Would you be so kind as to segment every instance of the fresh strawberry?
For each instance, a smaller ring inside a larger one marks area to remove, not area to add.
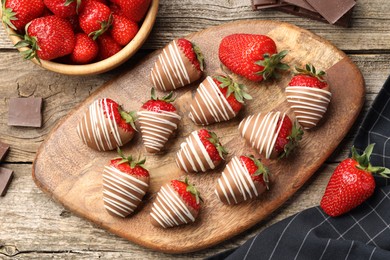
[[[111,0],[111,3],[112,2],[118,6],[119,6],[125,16],[129,19],[135,22],[138,22],[142,20],[146,13],[149,7],[151,0]]]
[[[73,50],[75,45],[75,36],[72,27],[68,21],[62,18],[55,16],[46,16],[35,19],[28,25],[24,40],[18,42],[14,47],[30,47],[30,50],[24,52],[23,54],[25,59],[29,59],[36,58],[44,60],[50,60],[70,54]]]
[[[293,77],[288,85],[291,86],[303,86],[307,87],[323,89],[328,88],[328,84],[324,79],[324,75],[327,74],[323,71],[316,71],[315,67],[308,63],[304,69],[296,67],[296,72],[294,77]]]
[[[144,167],[144,165],[146,161],[146,159],[136,161],[130,156],[126,157],[120,149],[118,147],[118,152],[120,156],[119,158],[116,158],[110,161],[110,165],[114,167],[124,173],[140,177],[149,177],[149,172]]]
[[[240,156],[240,159],[242,164],[248,171],[253,181],[261,183],[267,187],[268,188],[269,181],[268,174],[269,176],[268,170],[260,161],[253,156]]]
[[[109,7],[113,14],[117,15],[124,16],[126,17],[123,12],[121,8],[117,5],[113,3],[112,2],[109,6]]]
[[[173,188],[183,200],[187,205],[191,207],[197,211],[199,211],[201,204],[199,203],[203,200],[201,199],[199,191],[195,188],[196,187],[188,182],[188,178],[186,178],[185,181],[173,180],[171,181],[171,185]]]
[[[121,108],[118,103],[110,99],[106,99],[108,106],[107,104],[108,111],[104,111],[104,113],[107,117],[107,115],[112,115],[114,117],[115,121],[118,125],[120,127],[124,130],[128,132],[132,132],[136,131],[135,123],[136,119],[136,114],[137,113],[133,112],[128,113]],[[113,113],[111,114],[111,108],[112,106],[112,111]]]
[[[302,139],[303,131],[300,127],[298,127],[296,123],[293,124],[290,118],[286,115],[285,116],[283,120],[279,119],[276,129],[276,131],[280,128],[279,134],[278,134],[274,148],[275,152],[278,154],[279,158],[286,157],[292,152],[297,145],[300,140]]]
[[[81,29],[95,40],[105,32],[111,26],[112,20],[112,16],[111,11],[108,6],[96,1],[87,1],[84,7],[79,15],[79,22]]]
[[[98,38],[99,54],[98,53],[99,60],[103,60],[112,56],[119,52],[122,48],[111,36],[107,34],[103,34]]]
[[[390,173],[390,168],[372,166],[370,162],[370,158],[375,144],[370,144],[365,150],[363,154],[359,155],[354,147],[352,147],[352,158],[345,159],[337,166],[328,183],[320,204],[325,213],[333,217],[342,215],[356,207],[362,203],[373,194],[375,187],[375,181],[372,174],[378,174],[384,177],[388,178]]]
[[[244,103],[244,99],[249,100],[253,99],[252,98],[249,94],[245,92],[246,90],[246,86],[233,81],[231,77],[227,76],[228,75],[224,76],[221,75],[213,78],[214,81],[217,85],[229,104],[236,113],[238,113],[241,109]]]
[[[182,38],[181,38],[177,40],[177,43],[180,49],[182,50],[184,54],[197,69],[199,71],[203,71],[204,67],[204,58],[199,48],[194,44],[186,39]]]
[[[65,18],[77,15],[79,11],[83,8],[83,3],[85,3],[81,0],[43,0],[46,6],[51,12],[57,16],[64,18]]]
[[[165,111],[175,112],[176,110],[175,106],[171,103],[176,99],[172,98],[173,96],[173,92],[171,92],[167,95],[161,98],[161,99],[156,97],[155,90],[156,89],[152,88],[151,93],[151,99],[144,103],[142,107],[142,108],[147,110],[150,111],[158,112]]]
[[[228,152],[226,150],[221,144],[217,135],[213,132],[209,132],[209,131],[205,129],[201,129],[198,131],[198,135],[202,143],[210,157],[213,162],[219,162],[223,160],[225,156]]]
[[[25,25],[34,19],[40,17],[43,13],[45,9],[45,4],[44,6],[43,0],[2,0],[2,20],[4,24],[15,30],[22,32],[24,29]]]
[[[112,25],[110,31],[110,33],[113,39],[118,43],[123,46],[127,44],[134,38],[137,33],[139,29],[138,24],[130,20],[123,16],[115,15],[114,13],[113,18],[113,20]]]
[[[80,25],[79,24],[79,20],[77,15],[69,17],[66,18],[70,23],[74,32],[76,33],[80,32],[84,32],[81,29]]]
[[[89,63],[97,57],[98,53],[98,44],[84,33],[79,33],[75,35],[75,46],[73,52],[72,52],[70,57],[72,62],[76,64],[84,64]]]
[[[290,67],[280,61],[287,55],[287,51],[283,51],[277,54],[277,48],[275,42],[270,38],[264,35],[248,34],[232,34],[222,39],[219,48],[219,59],[225,66],[233,72],[255,82],[279,77],[278,71],[282,70],[286,70]]]

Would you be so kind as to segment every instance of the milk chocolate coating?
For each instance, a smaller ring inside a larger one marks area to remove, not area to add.
[[[286,88],[286,98],[290,105],[296,116],[297,120],[302,127],[307,130],[312,128],[316,126],[323,116],[327,110],[331,97],[331,93],[328,88],[320,89],[312,87],[290,86]]]
[[[221,176],[218,180],[218,183],[215,192],[221,201],[226,204],[237,204],[244,201],[258,197],[261,194],[266,190],[266,186],[258,181],[254,182],[251,177],[248,171],[239,158],[236,155],[226,166]]]
[[[176,40],[174,40],[165,47],[162,51],[154,65],[151,71],[151,80],[155,88],[162,91],[170,91],[182,87],[191,83],[197,80],[202,76],[202,72],[197,69],[185,55],[177,44]]]
[[[134,135],[134,131],[126,131],[117,125],[112,114],[108,117],[104,112],[103,107],[107,106],[105,99],[100,99],[95,101],[91,104],[81,120],[79,122],[77,128],[77,132],[82,141],[89,147],[99,151],[103,151],[112,150],[124,145],[132,139]]]
[[[179,168],[186,172],[204,172],[210,169],[214,169],[219,165],[221,161],[216,162],[214,163],[211,159],[209,155],[203,145],[198,135],[198,131],[193,131],[186,139],[181,145],[181,149],[178,152],[176,156],[176,162]]]
[[[163,185],[158,193],[155,201],[154,201],[150,215],[151,224],[157,227],[168,228],[194,222],[198,215],[198,211],[197,211],[185,203],[181,197],[177,193],[172,186],[168,182],[168,184]]]
[[[181,118],[176,112],[171,112],[165,111],[157,112],[151,111],[143,110],[138,113],[138,121],[140,125],[140,128],[142,135],[143,142],[148,153],[156,153],[161,150],[177,128]]]
[[[135,176],[122,172],[116,168],[112,166],[105,166],[103,174],[103,195],[104,205],[109,214],[119,217],[125,217],[132,213],[138,206],[141,202],[143,197],[148,189],[149,185],[149,177],[139,176]]]
[[[189,116],[195,124],[200,125],[208,125],[217,122],[226,121],[231,119],[236,116],[236,114],[229,104],[224,96],[212,78],[209,75],[199,86],[192,101],[190,106],[191,110]]]

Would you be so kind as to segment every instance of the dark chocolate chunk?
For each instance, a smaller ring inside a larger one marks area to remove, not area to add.
[[[6,193],[10,183],[13,177],[13,171],[9,169],[1,167],[0,168],[0,196],[5,196]]]
[[[9,149],[9,145],[8,145],[4,143],[0,142],[0,162],[4,159]]]
[[[320,0],[306,0],[314,9],[326,19],[329,23],[333,24],[335,23],[350,10],[355,6],[356,2],[353,0],[326,0],[328,1]]]
[[[37,98],[31,97],[29,98],[11,98],[9,104],[8,125],[13,126],[37,127],[42,127],[42,115],[41,111],[42,107],[42,98]]]
[[[281,3],[284,1],[280,0],[252,0],[252,8],[253,10],[257,10],[271,8],[276,7],[288,5]]]

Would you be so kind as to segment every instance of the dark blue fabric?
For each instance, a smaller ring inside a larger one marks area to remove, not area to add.
[[[327,216],[318,206],[301,212],[283,220],[271,226],[236,249],[230,250],[214,256],[208,259],[254,259],[258,260],[269,259],[280,260],[299,259],[306,259],[311,260],[315,259],[332,260],[344,259],[361,260],[375,259],[382,260],[390,260],[390,185],[387,187],[388,179],[382,178],[377,178],[377,187],[373,196],[360,206],[345,215],[335,218]],[[390,77],[389,77],[368,112],[355,138],[354,145],[360,153],[369,143],[376,143],[371,159],[373,165],[390,167]]]

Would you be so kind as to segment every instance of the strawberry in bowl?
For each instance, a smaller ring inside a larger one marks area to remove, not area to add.
[[[246,100],[251,100],[252,98],[246,91],[246,87],[242,84],[233,81],[233,79],[227,75],[218,75],[220,76],[212,77],[208,76],[199,86],[190,106],[191,110],[189,116],[196,125],[208,125],[217,122],[230,120],[236,116],[242,108]]]

